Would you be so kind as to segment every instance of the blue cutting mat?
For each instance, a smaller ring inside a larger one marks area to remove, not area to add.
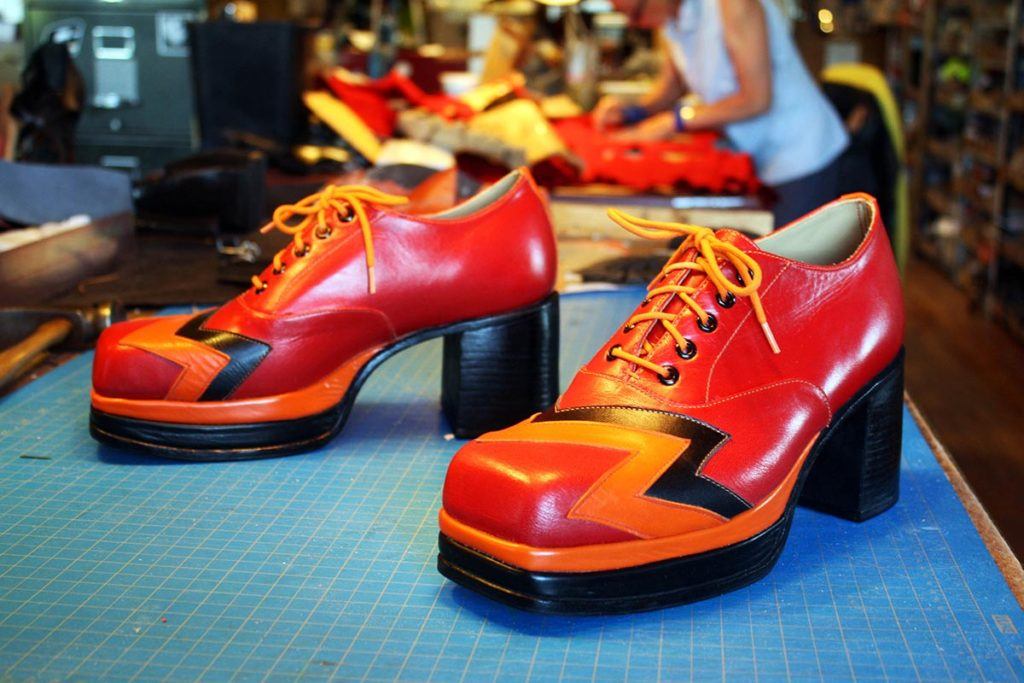
[[[87,436],[89,357],[80,357],[0,402],[0,678],[169,679],[343,678],[348,679],[536,679],[619,680],[760,678],[1011,680],[1024,677],[1024,617],[913,421],[906,419],[903,498],[894,510],[861,526],[805,510],[798,511],[787,548],[773,573],[757,585],[695,605],[616,618],[554,618],[521,613],[488,601],[442,580],[434,568],[438,498],[447,462],[460,443],[442,438],[447,429],[438,409],[440,342],[412,348],[387,362],[366,385],[343,435],[321,452],[273,460],[220,464],[171,463],[100,448]],[[626,316],[639,297],[635,290],[563,298],[563,378],[567,378]]]

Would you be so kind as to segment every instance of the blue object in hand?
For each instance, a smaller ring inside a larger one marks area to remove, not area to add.
[[[648,118],[650,114],[646,107],[636,104],[624,106],[622,110],[622,121],[623,125],[634,125]]]

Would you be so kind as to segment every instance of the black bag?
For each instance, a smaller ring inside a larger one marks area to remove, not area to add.
[[[21,91],[12,101],[11,112],[21,123],[15,154],[16,160],[48,163],[69,163],[74,161],[74,132],[83,107],[84,87],[82,76],[74,64],[66,44],[51,41],[38,47],[33,53],[23,74]]]

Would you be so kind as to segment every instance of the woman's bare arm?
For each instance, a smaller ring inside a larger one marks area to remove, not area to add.
[[[662,55],[662,63],[657,77],[651,89],[638,103],[649,112],[654,113],[663,112],[673,106],[685,93],[685,89],[682,78],[668,53],[668,49],[663,38],[660,48]],[[599,128],[620,124],[623,104],[616,96],[605,96],[598,103],[594,111],[594,119]]]
[[[714,129],[764,113],[771,107],[771,59],[768,41],[766,18],[760,0],[719,0],[725,29],[725,43],[737,78],[737,89],[733,94],[714,103],[700,105],[686,109],[685,124],[688,130]],[[653,116],[633,128],[623,131],[620,136],[627,139],[643,140],[664,139],[675,133],[675,113],[670,111]]]
[[[664,111],[674,105],[685,93],[684,83],[669,53],[669,49],[665,43],[667,39],[662,36],[660,50],[662,61],[658,77],[654,86],[641,101],[641,105],[653,113]]]

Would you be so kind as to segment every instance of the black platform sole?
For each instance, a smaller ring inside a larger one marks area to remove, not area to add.
[[[617,570],[575,573],[533,572],[515,567],[440,535],[438,569],[443,575],[462,586],[518,608],[545,613],[574,614],[611,614],[647,610],[692,602],[735,590],[768,575],[783,550],[797,502],[855,522],[866,520],[892,507],[898,499],[903,406],[903,351],[898,357],[840,410],[807,457],[783,515],[769,529],[738,543],[703,553]]]
[[[170,423],[122,417],[92,409],[90,416],[90,434],[101,442],[169,458],[198,461],[240,460],[277,456],[306,451],[328,442],[342,430],[363,383],[387,358],[418,343],[444,335],[441,404],[456,437],[468,438],[510,425],[550,406],[558,396],[558,359],[559,309],[557,292],[540,303],[508,313],[425,330],[399,340],[373,357],[358,373],[340,402],[322,413],[298,419],[245,424],[206,425]]]

